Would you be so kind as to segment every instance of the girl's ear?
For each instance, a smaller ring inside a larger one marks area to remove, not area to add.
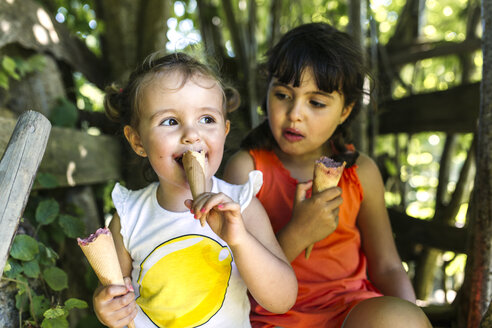
[[[225,125],[225,135],[227,136],[230,131],[230,121],[228,120],[226,120]]]
[[[342,112],[340,118],[339,125],[343,123],[350,115],[352,111],[355,104],[355,102],[352,103],[346,106],[342,109]]]
[[[128,125],[127,124],[124,128],[124,134],[127,140],[132,148],[136,154],[143,157],[147,157],[147,155],[143,146],[141,142],[141,139],[138,133],[135,129]]]

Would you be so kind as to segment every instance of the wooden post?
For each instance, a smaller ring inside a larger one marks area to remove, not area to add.
[[[0,277],[3,272],[13,238],[28,199],[31,188],[39,165],[43,156],[47,143],[51,128],[50,122],[40,113],[33,111],[27,111],[20,116],[0,163]]]

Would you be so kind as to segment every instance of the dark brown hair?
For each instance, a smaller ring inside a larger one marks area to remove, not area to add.
[[[295,87],[299,87],[302,74],[308,67],[312,70],[317,86],[321,90],[329,93],[337,91],[344,95],[345,102],[344,106],[354,104],[351,114],[344,123],[338,126],[329,141],[333,147],[338,160],[345,160],[349,166],[354,164],[359,153],[349,151],[346,147],[346,143],[350,141],[349,126],[360,110],[362,96],[365,92],[363,88],[365,77],[370,75],[365,67],[362,52],[359,45],[355,43],[348,34],[340,31],[326,23],[311,23],[299,26],[287,32],[273,48],[267,53],[268,59],[266,67],[268,78],[268,84],[275,77],[280,83],[291,84]],[[246,149],[272,149],[276,144],[266,119],[244,139],[240,146]],[[266,100],[262,106],[266,113]]]

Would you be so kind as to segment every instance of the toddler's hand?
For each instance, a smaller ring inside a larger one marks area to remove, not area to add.
[[[116,285],[104,286],[99,286],[94,293],[93,300],[95,313],[101,323],[111,328],[121,328],[126,326],[135,318],[137,311],[135,299],[135,295],[131,286],[131,280],[127,277],[125,280],[126,286]]]
[[[186,200],[185,204],[191,211],[197,220],[198,218],[203,227],[206,221],[214,232],[231,246],[238,244],[246,232],[241,213],[240,205],[236,203],[223,193],[202,193],[194,200]]]
[[[338,218],[339,206],[342,204],[341,191],[340,187],[333,187],[314,195],[310,198],[306,200],[306,193],[312,185],[312,181],[305,183],[299,183],[296,190],[296,195],[294,203],[293,212],[291,223],[296,225],[298,230],[302,235],[308,245],[323,239],[334,231],[338,224]]]

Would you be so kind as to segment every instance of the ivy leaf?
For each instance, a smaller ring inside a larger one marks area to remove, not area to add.
[[[9,81],[8,76],[4,73],[6,72],[0,71],[0,87],[5,88],[3,89],[8,90],[9,88]]]
[[[49,286],[51,288],[56,291],[60,291],[68,287],[68,279],[67,275],[64,271],[57,267],[49,267],[43,271],[43,276],[46,282]]]
[[[24,261],[30,261],[34,259],[35,255],[39,253],[39,249],[38,242],[30,236],[23,234],[15,236],[10,253],[13,258]]]
[[[79,113],[77,107],[67,99],[63,98],[60,98],[57,105],[52,109],[49,119],[54,126],[71,127],[75,127],[77,122]]]
[[[22,292],[24,293],[18,292],[15,297],[16,303],[16,308],[21,312],[27,311],[29,307],[29,298],[27,292]]]
[[[32,56],[27,59],[27,63],[29,67],[28,73],[36,70],[38,71],[42,71],[45,68],[46,64],[46,60],[44,56],[40,54],[37,54]]]
[[[84,301],[79,299],[73,298],[69,298],[69,299],[65,301],[64,305],[66,310],[69,311],[74,308],[83,309],[88,307],[88,306],[87,302]]]
[[[46,225],[51,223],[55,220],[59,213],[59,206],[58,202],[53,199],[47,199],[49,200],[44,200],[40,202],[36,209],[35,218],[36,216],[36,221],[42,225]]]
[[[15,70],[16,70],[16,65],[15,61],[11,58],[7,56],[4,56],[2,62],[2,66],[5,71],[13,78],[17,80],[21,79],[20,78],[20,77]]]
[[[46,296],[42,295],[37,295],[33,297],[32,303],[35,315],[38,317],[42,316],[50,307],[50,303]]]
[[[40,253],[40,257],[39,262],[41,265],[48,266],[53,265],[55,264],[57,259],[58,259],[58,255],[54,250],[49,247],[46,247],[44,244],[40,243],[39,245]]]
[[[67,310],[59,306],[57,306],[57,307],[46,310],[43,315],[47,319],[54,319],[62,317],[66,317],[68,314]]]
[[[69,215],[61,215],[58,220],[59,223],[64,232],[68,237],[73,238],[79,237],[85,235],[85,226],[84,222],[80,219]]]
[[[30,277],[31,278],[36,278],[39,276],[40,272],[39,262],[36,260],[31,260],[33,261],[28,261],[23,263],[23,270],[26,276]]]
[[[48,188],[54,188],[58,186],[58,182],[55,177],[54,175],[47,173],[38,173],[36,177],[36,181],[38,182],[41,187]]]
[[[41,325],[41,328],[68,328],[69,326],[69,324],[65,317],[59,317],[58,318],[50,319],[44,319]]]

